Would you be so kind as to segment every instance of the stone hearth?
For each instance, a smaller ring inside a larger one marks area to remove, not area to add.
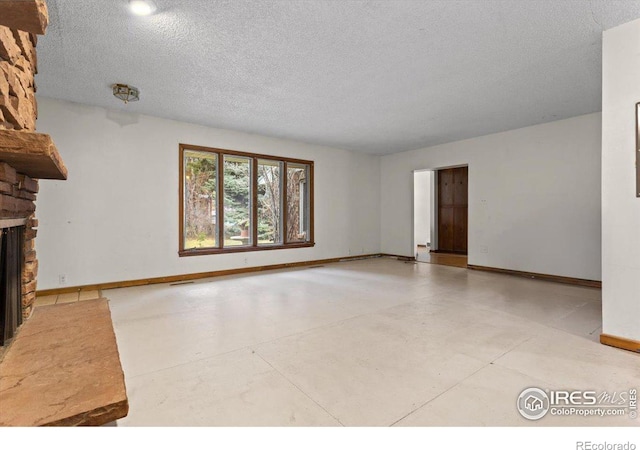
[[[128,411],[128,403],[119,355],[107,299],[103,298],[81,302],[37,307],[33,315],[23,326],[1,363],[0,388],[0,426],[56,426],[101,425],[126,416]]]

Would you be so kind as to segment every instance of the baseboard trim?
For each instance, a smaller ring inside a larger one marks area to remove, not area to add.
[[[372,254],[315,260],[260,266],[205,272],[149,278],[75,286],[60,288],[41,290],[37,291],[38,296],[56,295],[81,291],[111,289],[155,284],[168,283],[197,280],[198,279],[233,275],[282,269],[308,266],[354,260],[376,258],[386,256],[394,256],[378,253]]]
[[[260,266],[205,272],[159,277],[111,282],[42,290],[37,291],[38,296],[56,295],[81,291],[111,289],[156,284],[189,281],[200,279],[274,270],[340,262],[354,260],[387,257],[407,262],[414,262],[416,257],[383,253],[372,254],[315,260]],[[556,282],[595,288],[601,288],[603,284],[599,281],[589,280],[526,272],[475,265],[467,265],[468,269],[498,273]]]
[[[600,334],[600,343],[604,345],[610,346],[638,353],[640,353],[640,341],[637,341],[620,337],[610,335],[606,334]]]
[[[411,262],[416,261],[416,258],[412,256],[397,255],[393,254],[382,253],[378,255],[381,257],[385,257],[392,258],[402,261]]]
[[[575,278],[553,275],[528,272],[506,269],[483,266],[471,265],[466,266],[470,269],[504,274],[528,278],[561,283],[601,289],[603,282],[599,281]]]

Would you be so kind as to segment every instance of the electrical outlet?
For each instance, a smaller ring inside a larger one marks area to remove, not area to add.
[[[485,254],[489,252],[488,246],[480,246],[480,253],[485,253]]]
[[[248,259],[246,256],[244,259],[244,264],[247,265],[248,263]]]
[[[65,285],[67,283],[67,279],[66,274],[60,274],[59,277],[59,284],[61,285]]]

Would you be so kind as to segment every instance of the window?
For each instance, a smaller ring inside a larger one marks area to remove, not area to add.
[[[282,184],[281,175],[283,162],[275,160],[268,160],[260,159],[258,162],[258,191],[257,195],[258,207],[258,245],[279,244],[283,243],[282,228],[282,209],[281,205],[282,195]]]
[[[223,155],[224,165],[223,178],[223,195],[222,200],[224,223],[224,239],[223,248],[252,245],[251,226],[251,171],[252,159],[247,157]]]
[[[308,215],[307,206],[308,206],[306,182],[307,180],[308,166],[303,164],[296,164],[292,163],[287,165],[287,194],[288,198],[287,207],[287,238],[289,242],[296,242],[305,241],[307,237],[306,235],[308,227]]]
[[[226,150],[184,145],[180,145],[180,231],[179,252],[181,256],[313,246],[313,162]]]

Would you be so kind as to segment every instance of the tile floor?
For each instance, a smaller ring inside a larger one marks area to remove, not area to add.
[[[56,295],[42,296],[37,296],[34,307],[56,304],[71,303],[81,301],[97,299],[102,297],[100,290],[90,290],[88,291],[81,291],[70,293]]]
[[[523,389],[533,386],[549,389],[586,389],[617,391],[640,386],[640,356],[598,344],[601,321],[599,290],[430,264],[406,263],[385,257],[315,267],[200,280],[192,284],[148,286],[104,291],[109,298],[130,400],[130,415],[117,423],[121,426],[189,426],[286,425],[310,426],[555,425],[639,426],[640,422],[624,417],[589,418],[548,416],[534,423],[523,419],[516,410],[516,399]]]

